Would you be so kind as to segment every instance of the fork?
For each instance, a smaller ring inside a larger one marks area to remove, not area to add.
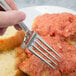
[[[25,31],[26,34],[25,34],[25,48],[28,48],[30,52],[31,51],[34,55],[36,55],[38,58],[40,58],[42,61],[44,61],[45,63],[48,64],[49,66],[52,67],[53,69],[55,69],[55,66],[59,65],[55,61],[45,54],[43,51],[40,50],[35,44],[37,44],[40,48],[42,48],[45,52],[48,53],[50,56],[53,57],[57,62],[60,62],[60,60],[57,58],[45,48],[45,49],[43,45],[40,44],[43,43],[48,49],[50,49],[50,51],[51,51],[55,54],[61,59],[62,57],[50,46],[33,30],[31,31],[27,27],[24,22],[19,23],[19,25]],[[0,0],[0,6],[3,7],[7,11],[7,10],[13,10],[10,7],[4,0]],[[35,48],[38,52],[40,52],[43,56],[46,57],[48,60],[45,59],[45,58],[43,58],[41,55],[38,54],[33,48]],[[50,62],[52,62],[51,64]],[[38,40],[40,40],[38,41]],[[40,42],[42,42],[40,43]],[[49,60],[49,61],[48,61]]]

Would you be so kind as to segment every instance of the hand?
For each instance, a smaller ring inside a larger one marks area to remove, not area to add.
[[[17,10],[17,8],[13,0],[5,0],[9,6],[14,10],[10,11],[6,11],[6,13],[4,10],[3,12],[1,8],[0,11],[0,35],[3,31],[4,33],[4,31],[8,26],[17,24],[19,22],[23,21],[25,18],[25,14],[22,12]],[[2,31],[2,32],[1,33],[1,31]]]
[[[1,11],[0,14],[0,28],[9,26],[10,25],[14,25],[18,23],[19,22],[23,21],[25,18],[25,14],[22,12],[17,10],[16,6],[13,0],[5,0],[12,9],[15,9],[13,11],[9,11],[5,12]]]
[[[7,11],[7,12],[0,11],[0,28],[3,28],[8,27],[8,26],[17,24],[19,22],[23,21],[25,18],[25,14],[23,12],[15,10],[11,11]]]

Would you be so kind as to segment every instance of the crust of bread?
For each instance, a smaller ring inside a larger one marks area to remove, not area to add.
[[[23,41],[25,34],[23,30],[18,30],[20,31],[17,31],[15,35],[5,39],[0,39],[0,51],[3,50],[9,50],[17,47],[21,45]]]
[[[25,60],[26,57],[27,59],[27,57],[26,53],[25,53],[23,48],[19,47],[15,49],[16,53],[16,65],[15,66],[17,70],[19,64]]]
[[[17,69],[17,74],[16,72],[15,76],[25,76],[25,75],[22,71],[18,70]]]
[[[19,64],[24,61],[27,56],[26,55],[23,48],[19,47],[15,49],[16,53],[16,63],[15,67],[17,70],[16,74],[14,75],[17,76],[25,76],[25,75],[19,68]]]
[[[15,63],[16,61],[15,68],[17,71],[15,75],[16,76],[25,76],[25,75],[19,68],[19,64],[24,61],[27,56],[25,53],[23,48],[19,47],[15,49],[16,53],[16,59]]]

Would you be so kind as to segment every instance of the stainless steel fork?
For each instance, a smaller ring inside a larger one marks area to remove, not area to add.
[[[32,30],[31,32],[23,22],[19,23],[20,26],[25,32],[27,34],[25,35],[25,48],[28,48],[33,54],[36,55],[38,58],[40,58],[42,61],[44,61],[46,64],[48,64],[49,66],[52,67],[53,69],[55,69],[56,64],[57,65],[57,63],[53,61],[53,60],[37,47],[35,44],[37,44],[39,47],[41,47],[45,52],[48,53],[51,57],[53,57],[56,61],[60,62],[60,60],[53,55],[52,55],[52,53],[49,52],[46,48],[43,47],[43,45],[40,44],[43,43],[45,46],[48,47],[48,49],[50,49],[50,51],[51,51],[54,53],[60,58],[62,57],[54,49],[52,49],[52,47],[50,46],[36,32]],[[9,6],[4,0],[0,0],[0,4],[5,10],[12,10]],[[47,60],[40,55],[32,47],[34,47],[38,52],[40,52],[42,55],[45,56],[48,60]],[[52,62],[53,64],[49,63]],[[38,40],[40,40],[38,41]],[[41,41],[39,42],[39,41]],[[40,43],[40,42],[42,42]],[[50,60],[48,61],[48,60]]]

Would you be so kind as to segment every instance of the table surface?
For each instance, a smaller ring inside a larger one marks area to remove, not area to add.
[[[74,10],[76,10],[76,0],[15,0],[16,3],[18,8],[30,7],[31,6],[45,5],[50,5],[53,6],[51,5],[55,6],[59,6],[67,8]]]

